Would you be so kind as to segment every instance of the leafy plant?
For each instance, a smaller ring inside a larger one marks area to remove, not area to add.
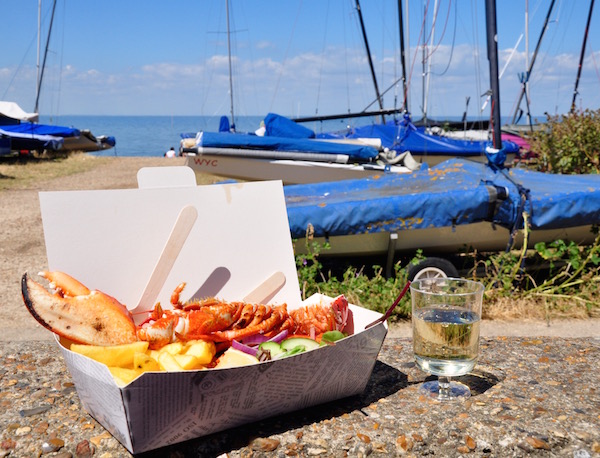
[[[598,315],[600,300],[600,234],[591,246],[580,246],[572,242],[559,240],[549,243],[537,243],[534,250],[527,250],[527,243],[522,248],[495,253],[482,254],[473,252],[464,257],[473,263],[467,276],[486,284],[486,300],[488,304],[501,297],[512,303],[524,300],[529,308],[533,304],[544,308],[543,312],[547,317],[555,311],[565,314],[572,310],[584,310],[586,315]],[[404,265],[399,262],[394,265],[394,275],[385,278],[382,267],[375,265],[369,269],[353,266],[347,268],[340,277],[324,271],[319,257],[323,249],[327,249],[328,245],[321,246],[309,236],[305,241],[306,253],[295,255],[303,299],[317,292],[334,297],[343,292],[351,303],[382,313],[391,306],[407,282],[409,265],[425,258],[420,250]],[[400,302],[391,317],[392,321],[410,318],[411,310],[409,293]],[[526,260],[538,270],[545,266],[542,276],[534,276],[525,266]],[[528,239],[528,229],[524,229],[524,240]]]
[[[538,158],[534,166],[537,170],[553,173],[570,174],[600,173],[600,110],[593,111],[588,109],[582,112],[575,112],[562,116],[547,116],[546,129],[533,133],[528,139],[531,146],[531,150],[538,154]]]

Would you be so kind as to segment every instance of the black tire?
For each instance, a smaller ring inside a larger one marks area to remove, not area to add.
[[[412,282],[414,279],[429,278],[436,278],[440,277],[443,278],[450,277],[454,278],[459,277],[458,271],[452,263],[446,259],[434,257],[429,257],[414,265],[410,265],[408,269],[408,280]]]

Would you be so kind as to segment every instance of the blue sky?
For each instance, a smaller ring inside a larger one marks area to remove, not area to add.
[[[230,103],[225,0],[101,0],[58,0],[39,109],[42,114],[65,115],[229,115]],[[342,113],[363,110],[376,99],[354,0],[230,0],[230,23],[233,60],[233,96],[236,115],[264,115],[270,111],[289,116]],[[409,0],[406,34],[409,84],[409,108],[418,119],[425,108],[430,117],[461,116],[469,98],[468,115],[479,116],[489,85],[485,35],[484,0],[438,0],[438,18],[431,34],[434,0]],[[570,108],[589,5],[589,0],[557,0],[530,79],[531,112],[536,116],[565,113]],[[33,110],[35,97],[38,0],[3,0],[0,4],[3,25],[0,29],[0,100],[16,101],[27,111]],[[517,76],[526,69],[525,4],[529,12],[529,54],[533,55],[551,0],[497,0],[500,71],[509,63],[501,79],[501,114],[511,116],[521,87]],[[361,5],[380,93],[390,88],[383,98],[385,109],[402,103],[401,84],[392,84],[401,76],[397,0],[362,0]],[[588,37],[577,102],[579,108],[600,109],[600,12],[595,9]],[[52,1],[42,1],[43,37],[47,32]],[[432,35],[433,45],[425,50],[431,67],[423,67],[423,39]],[[423,97],[424,73],[429,75],[427,97]],[[429,18],[422,24],[426,7]]]

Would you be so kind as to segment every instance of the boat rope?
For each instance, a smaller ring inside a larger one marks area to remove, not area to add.
[[[431,58],[437,51],[441,45],[446,32],[447,27],[450,15],[452,1],[450,0],[448,5],[448,9],[442,32],[438,41],[431,50],[430,49],[425,57],[426,61]],[[456,34],[456,8],[457,2],[455,2],[455,15],[453,45],[454,45],[454,42]],[[439,11],[439,4],[438,7],[438,11],[436,11],[434,18],[434,23],[437,22],[437,19]]]
[[[318,113],[320,100],[321,86],[322,82],[323,70],[325,59],[325,51],[327,39],[327,35],[328,27],[323,27],[324,30],[321,51],[320,67],[319,70],[318,79],[316,100],[315,115],[319,114]],[[327,2],[325,14],[325,24],[327,24],[329,16],[329,2]]]
[[[419,51],[419,46],[415,46],[414,56],[411,60],[410,69],[408,79],[408,86],[412,85],[411,84],[415,63],[417,60],[417,55]],[[417,41],[417,43],[421,43],[421,38],[423,35],[426,23],[427,13],[429,6],[429,0],[428,0],[425,9],[422,22]]]
[[[303,4],[300,1],[296,14],[291,30],[290,38],[289,38],[284,56],[282,62],[281,69],[277,77],[270,105],[269,111],[272,111],[274,105],[277,98],[278,89],[280,85],[283,74],[284,64],[287,60],[289,55],[291,46],[300,15],[300,12],[302,9]]]
[[[457,3],[459,2],[454,2],[454,27],[452,41],[449,58],[446,67],[442,72],[438,73],[432,72],[435,76],[441,76],[445,74],[448,70],[452,61],[454,51],[455,47],[457,27]],[[440,41],[436,47],[436,50],[440,45],[442,39],[445,33],[450,13],[450,3],[449,5],[448,12],[446,20]]]
[[[7,95],[11,89],[16,78],[20,73],[24,66],[24,63],[32,47],[35,42],[35,35],[31,41],[21,61],[12,76],[8,84],[4,93],[3,92],[2,100],[7,100]]]

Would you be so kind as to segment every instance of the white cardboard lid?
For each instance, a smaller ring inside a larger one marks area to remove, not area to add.
[[[181,298],[214,296],[227,300],[241,300],[267,279],[279,272],[285,276],[285,283],[273,297],[271,303],[286,303],[292,307],[300,303],[300,293],[282,185],[281,181],[268,181],[202,186],[187,186],[118,190],[41,192],[40,202],[49,269],[69,273],[90,288],[101,290],[132,308],[136,306],[159,258],[179,214],[184,207],[190,205],[196,208],[198,216],[157,298],[164,306],[168,305],[173,289],[184,280],[187,284]]]

